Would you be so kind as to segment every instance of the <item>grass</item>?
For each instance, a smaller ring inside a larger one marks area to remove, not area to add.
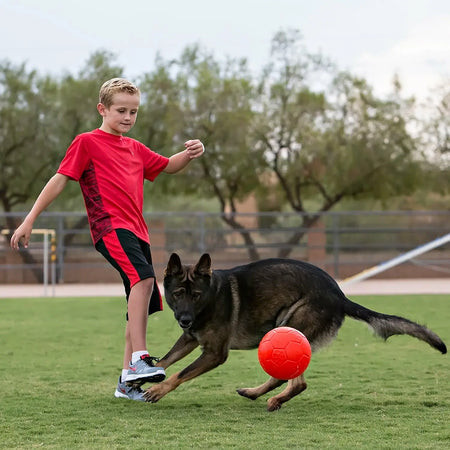
[[[371,335],[364,324],[347,319],[334,344],[314,355],[306,374],[309,389],[272,414],[265,411],[265,402],[269,395],[253,402],[235,394],[235,388],[254,386],[264,381],[266,376],[258,364],[256,351],[233,351],[224,365],[183,385],[154,405],[114,398],[113,394],[120,371],[123,345],[124,300],[97,298],[0,299],[0,363],[2,379],[0,385],[0,448],[93,449],[155,449],[214,448],[271,449],[275,448],[334,449],[445,449],[450,448],[449,410],[450,402],[449,359],[418,340],[404,336],[394,337],[385,343]],[[354,297],[356,301],[379,311],[401,315],[428,325],[450,344],[450,298],[444,295],[414,296],[376,296]],[[181,332],[167,307],[165,312],[151,316],[149,326],[149,340],[152,354],[163,355],[175,341]],[[192,355],[168,369],[169,375],[193,359]]]

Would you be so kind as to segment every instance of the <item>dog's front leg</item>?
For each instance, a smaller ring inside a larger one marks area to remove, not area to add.
[[[169,351],[156,365],[164,368],[165,369],[176,362],[184,357],[194,350],[199,345],[197,341],[193,338],[185,333],[183,333],[177,341]]]
[[[204,352],[200,357],[187,367],[181,371],[172,375],[166,380],[158,384],[155,384],[144,392],[144,397],[146,401],[154,403],[161,399],[164,396],[175,389],[181,384],[202,374],[214,368],[223,363],[226,357],[210,352]]]

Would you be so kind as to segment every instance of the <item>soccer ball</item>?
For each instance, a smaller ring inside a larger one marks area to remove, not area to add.
[[[299,331],[291,327],[278,327],[268,332],[261,340],[258,349],[258,359],[264,371],[273,377],[282,380],[286,380],[295,378],[302,374],[308,366],[311,358],[311,347],[306,337]]]

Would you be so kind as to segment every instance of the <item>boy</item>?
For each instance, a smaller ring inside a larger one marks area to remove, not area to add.
[[[185,150],[167,158],[154,152],[136,140],[124,136],[135,124],[140,101],[140,90],[126,79],[114,78],[104,83],[100,90],[97,109],[102,118],[101,128],[77,136],[69,147],[56,173],[42,190],[31,210],[11,238],[11,248],[18,250],[20,240],[27,248],[34,221],[61,193],[69,180],[74,180],[80,183],[88,216],[91,234],[95,247],[119,272],[124,283],[127,301],[127,320],[122,374],[114,396],[141,401],[145,401],[140,387],[143,383],[162,381],[165,377],[164,369],[154,366],[155,358],[149,356],[146,341],[148,315],[162,309],[161,297],[156,283],[151,257],[148,230],[143,217],[143,179],[153,181],[162,171],[171,174],[180,171],[193,159],[200,157],[204,151],[204,145],[198,140],[190,140],[185,143]]]

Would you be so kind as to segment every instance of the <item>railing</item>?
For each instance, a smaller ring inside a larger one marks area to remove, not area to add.
[[[336,278],[346,278],[450,232],[450,211],[402,211],[364,212],[354,211],[350,212],[330,212],[321,214],[313,226],[307,228],[303,225],[305,216],[294,213],[238,213],[233,216],[234,222],[239,224],[240,228],[231,228],[224,219],[231,218],[222,214],[195,212],[197,213],[165,212],[152,213],[145,216],[149,224],[152,254],[158,277],[162,276],[163,269],[171,252],[178,252],[185,263],[194,263],[203,252],[211,253],[214,268],[224,268],[246,263],[255,258],[277,257],[281,255],[296,259],[306,260],[323,268]],[[55,213],[45,212],[39,218],[34,227],[55,230],[56,240],[56,275],[58,282],[99,282],[120,281],[115,271],[107,269],[108,265],[93,248],[85,213]],[[0,284],[42,282],[44,242],[43,237],[33,236],[28,250],[10,251],[7,232],[0,240]],[[450,246],[446,244],[386,272],[378,277],[450,277]],[[25,214],[0,213],[0,228],[7,229],[20,223]],[[301,237],[295,241],[294,234]]]

